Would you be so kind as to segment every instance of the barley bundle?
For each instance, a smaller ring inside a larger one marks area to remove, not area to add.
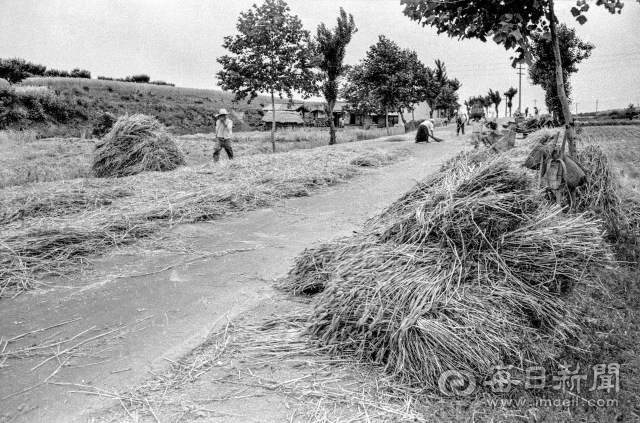
[[[601,217],[610,236],[617,237],[621,223],[621,201],[618,195],[619,187],[619,181],[605,153],[599,145],[589,144],[577,151],[578,160],[586,171],[586,183],[577,190],[577,209],[584,211],[591,210]]]
[[[606,266],[611,260],[610,251],[603,241],[596,221],[577,216],[566,218],[558,207],[546,205],[524,170],[515,168],[507,157],[495,157],[479,164],[471,164],[459,159],[451,168],[420,183],[380,215],[366,223],[364,230],[354,237],[323,246],[321,251],[307,252],[307,256],[315,259],[299,260],[289,276],[288,283],[301,288],[309,276],[318,294],[308,330],[314,339],[334,352],[377,363],[408,384],[434,388],[441,373],[448,369],[468,370],[480,377],[489,373],[491,366],[501,362],[523,366],[524,362],[542,362],[580,330],[564,295],[573,285],[587,282],[585,268]],[[323,257],[320,275],[316,267],[317,257]]]
[[[118,177],[134,175],[146,171],[170,171],[187,164],[183,154],[166,131],[163,125],[152,117],[140,114],[120,117],[113,127],[95,147],[92,169],[96,177]]]

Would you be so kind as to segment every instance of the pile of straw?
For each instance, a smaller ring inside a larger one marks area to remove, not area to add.
[[[435,389],[439,377],[445,369],[466,370],[481,378],[489,374],[492,366],[503,363],[524,367],[526,363],[541,363],[579,333],[579,327],[566,301],[566,294],[574,285],[589,282],[587,268],[608,266],[612,259],[609,248],[603,241],[596,221],[577,216],[565,217],[559,208],[547,204],[533,187],[536,182],[523,169],[515,167],[508,157],[497,156],[475,165],[458,158],[448,169],[421,182],[380,215],[370,220],[359,234],[304,252],[282,286],[295,293],[319,293],[315,298],[315,307],[308,324],[308,331],[317,342],[334,352],[383,365],[387,371],[410,385]]]
[[[134,175],[146,171],[170,171],[187,164],[184,155],[171,138],[162,124],[152,117],[140,114],[129,116],[122,116],[100,142],[96,144],[92,168],[96,177],[120,177]]]
[[[81,179],[45,183],[3,190],[0,200],[0,298],[34,287],[44,275],[63,275],[89,263],[89,257],[167,229],[175,224],[221,218],[231,213],[269,206],[280,199],[310,195],[315,189],[333,185],[362,173],[365,168],[350,164],[356,158],[380,165],[391,163],[409,154],[409,150],[395,144],[378,148],[373,141],[325,148],[294,151],[278,154],[248,156],[215,165],[183,167],[173,172],[157,173],[145,172],[133,176],[116,179]]]

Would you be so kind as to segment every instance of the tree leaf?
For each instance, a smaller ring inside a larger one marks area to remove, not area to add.
[[[582,25],[583,25],[587,22],[587,18],[583,15],[581,15],[576,18],[576,20]]]
[[[578,8],[574,7],[573,6],[571,10],[570,10],[573,16],[576,17],[580,15],[581,13],[581,12]]]

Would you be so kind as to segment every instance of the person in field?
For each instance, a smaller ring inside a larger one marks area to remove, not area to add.
[[[216,116],[217,119],[215,131],[216,139],[216,143],[213,155],[214,162],[219,162],[220,152],[223,148],[224,149],[229,159],[233,159],[233,151],[231,145],[232,130],[233,124],[231,120],[228,116],[226,109],[222,108]]]
[[[465,126],[467,119],[466,120],[466,115],[462,114],[458,114],[456,118],[456,123],[457,127],[456,130],[457,136],[459,136],[461,131],[463,136],[465,133]]]
[[[486,124],[486,119],[483,115],[482,122],[477,114],[473,119],[471,124],[472,128],[472,133],[471,142],[474,146],[474,148],[479,148],[480,144],[482,140],[483,130],[484,124]]]
[[[433,135],[435,127],[434,126],[433,119],[429,119],[422,122],[418,127],[418,132],[417,130],[415,141],[416,143],[423,142],[429,143],[429,136],[435,139]]]

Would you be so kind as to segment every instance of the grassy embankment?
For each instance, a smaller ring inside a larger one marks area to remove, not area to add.
[[[215,115],[221,107],[229,109],[237,130],[248,130],[261,125],[261,105],[268,102],[266,97],[258,97],[250,103],[244,102],[233,103],[233,94],[217,90],[194,89],[127,82],[72,78],[55,78],[35,77],[27,79],[17,86],[15,94],[3,94],[5,101],[12,103],[15,112],[6,117],[4,124],[7,129],[32,129],[42,136],[78,136],[83,133],[91,134],[92,128],[98,121],[99,117],[106,112],[116,115],[139,113],[155,116],[174,134],[206,133],[212,131],[215,125]],[[25,87],[49,87],[46,91],[29,90]],[[45,106],[33,106],[38,102]],[[0,115],[0,125],[3,120]]]
[[[376,131],[342,131],[340,139],[343,143],[333,147],[311,148],[326,144],[324,131],[319,134],[304,134],[309,140],[295,141],[302,135],[294,132],[284,135],[285,141],[279,141],[280,154],[262,154],[268,144],[267,133],[245,134],[235,146],[239,157],[233,161],[224,160],[215,166],[211,161],[212,140],[204,136],[177,138],[186,154],[189,165],[172,172],[160,173],[151,172],[119,179],[92,179],[90,169],[92,141],[77,139],[36,140],[34,134],[9,132],[0,133],[0,153],[2,169],[0,188],[0,298],[34,286],[43,275],[61,274],[76,270],[90,255],[102,253],[112,247],[132,242],[178,223],[217,219],[229,213],[267,206],[282,198],[308,195],[316,188],[332,185],[361,173],[364,167],[388,164],[409,153],[401,144],[375,141],[348,143],[366,136],[382,135]]]

